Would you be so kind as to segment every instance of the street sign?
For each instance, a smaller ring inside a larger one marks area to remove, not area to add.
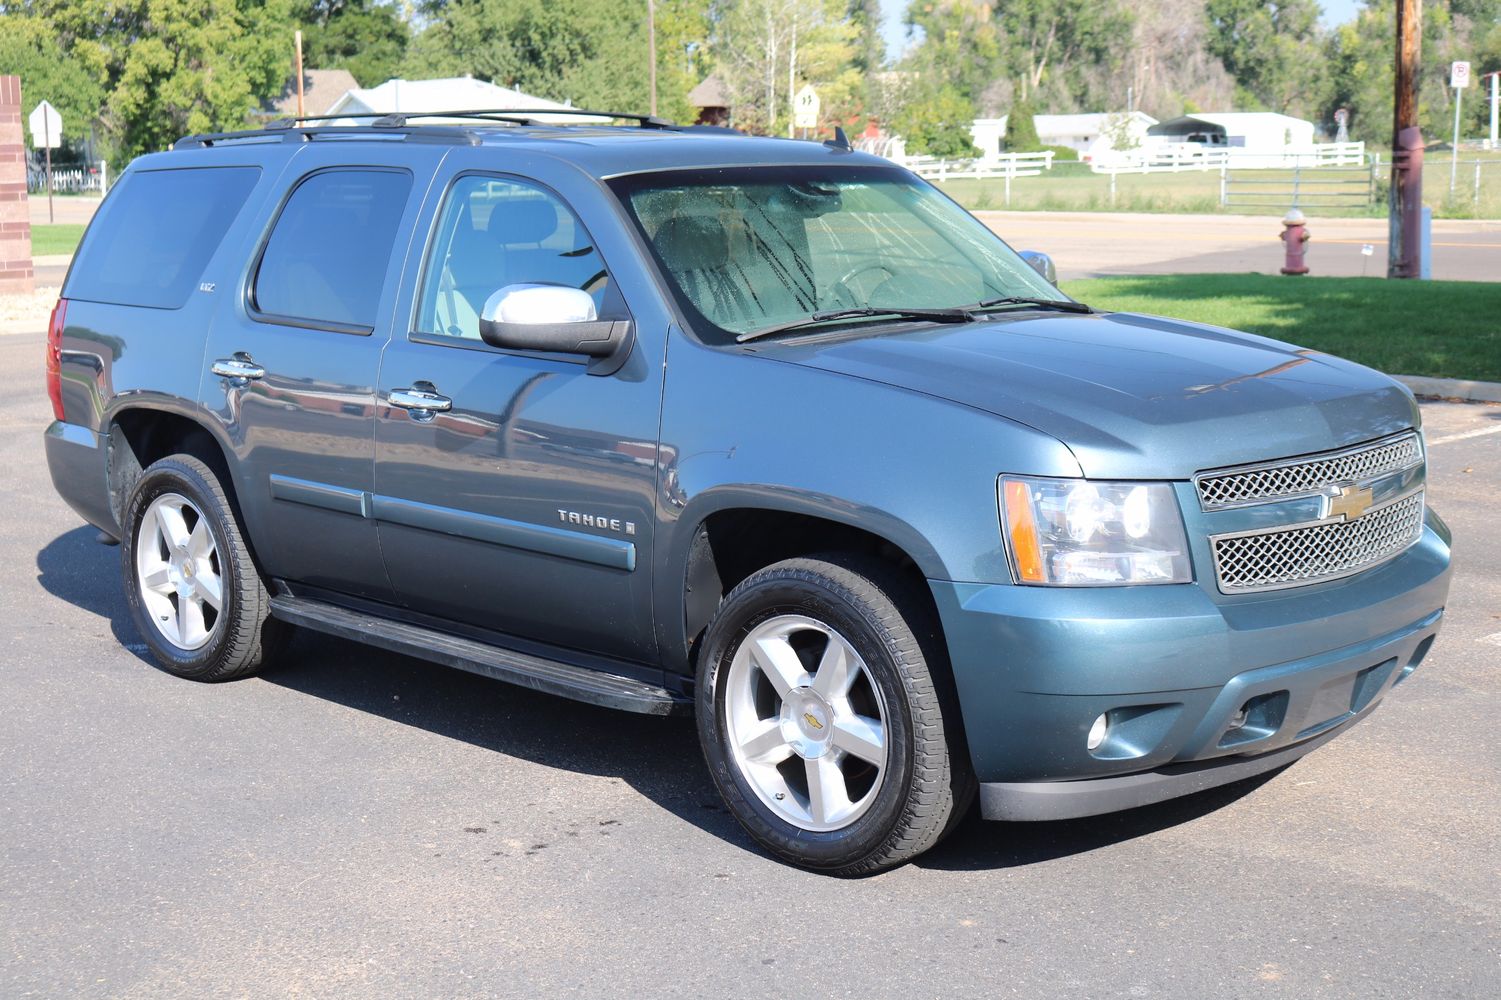
[[[32,134],[34,148],[41,149],[57,148],[61,145],[62,121],[60,113],[48,102],[43,99],[29,115],[29,124]]]
[[[818,124],[818,118],[820,107],[820,99],[811,85],[806,85],[794,96],[794,128],[816,128]]]
[[[1457,89],[1466,88],[1470,85],[1471,65],[1468,61],[1456,61],[1451,64],[1451,87]]]

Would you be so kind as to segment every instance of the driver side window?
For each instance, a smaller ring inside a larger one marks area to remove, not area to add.
[[[562,285],[589,291],[601,317],[620,310],[607,271],[587,232],[570,209],[553,194],[517,180],[469,174],[454,181],[447,194],[424,267],[424,279],[415,329],[420,333],[479,341],[479,316],[488,297],[507,285],[536,283]]]

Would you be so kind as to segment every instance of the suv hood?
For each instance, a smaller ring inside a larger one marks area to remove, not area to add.
[[[1183,479],[1200,470],[1317,452],[1382,436],[1417,425],[1417,409],[1407,390],[1379,372],[1329,355],[1230,330],[1135,314],[1039,315],[933,327],[856,339],[770,345],[763,356],[895,386],[946,399],[1023,423],[1062,441],[1074,452],[1086,477]]]

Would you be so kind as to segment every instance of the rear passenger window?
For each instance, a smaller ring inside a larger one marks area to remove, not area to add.
[[[295,188],[279,215],[260,259],[252,290],[254,307],[269,320],[291,320],[294,324],[368,333],[374,325],[398,226],[413,182],[409,172],[393,170],[337,170],[314,173]]]
[[[624,307],[589,236],[570,209],[553,194],[521,182],[489,176],[473,175],[459,177],[449,190],[424,270],[424,283],[416,323],[417,332],[474,340],[479,340],[479,315],[488,297],[507,285],[534,283],[563,285],[588,291],[595,299],[597,312],[602,319],[625,316]]]
[[[113,304],[177,310],[185,304],[208,262],[259,179],[260,168],[252,166],[137,171],[126,176],[110,194],[81,247],[67,283],[66,297]]]

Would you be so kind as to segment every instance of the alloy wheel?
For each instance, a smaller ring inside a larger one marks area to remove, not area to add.
[[[858,820],[876,800],[888,763],[885,701],[864,661],[849,641],[828,625],[803,615],[781,614],[760,623],[744,637],[733,656],[726,681],[725,724],[730,753],[739,770],[761,801],[784,821],[804,830],[823,833],[844,828]]]

